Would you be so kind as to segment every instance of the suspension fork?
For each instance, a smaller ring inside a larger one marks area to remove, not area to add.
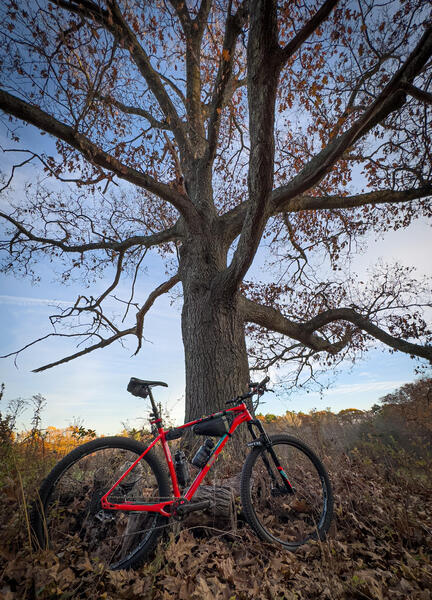
[[[256,419],[247,423],[250,432],[253,439],[254,440],[247,445],[252,446],[260,446],[265,448],[272,458],[275,466],[284,485],[285,490],[290,494],[294,494],[295,491],[289,480],[287,475],[280,463],[278,458],[273,448],[269,437],[263,427],[261,422],[257,419]],[[276,478],[266,453],[262,453],[261,457],[274,486],[276,489],[280,489],[280,484],[278,484],[278,479]],[[257,437],[253,428],[254,424],[260,432],[261,436]]]

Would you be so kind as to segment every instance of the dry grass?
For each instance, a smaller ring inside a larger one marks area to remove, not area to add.
[[[153,559],[137,572],[110,572],[94,562],[77,547],[71,546],[63,556],[57,556],[49,551],[31,551],[28,540],[26,509],[44,472],[50,469],[57,457],[35,444],[2,441],[1,449],[0,498],[1,506],[0,597],[6,599],[76,599],[179,600],[344,599],[393,599],[428,600],[432,598],[432,461],[428,439],[419,434],[419,427],[413,428],[411,434],[399,426],[399,438],[393,422],[385,428],[380,415],[361,423],[315,422],[294,427],[295,433],[313,445],[323,459],[330,473],[335,493],[335,516],[328,541],[309,544],[293,554],[260,542],[241,520],[236,531],[231,532],[199,529],[184,530],[176,535],[172,532],[162,540]],[[279,422],[271,424],[272,429],[290,429],[287,423]]]

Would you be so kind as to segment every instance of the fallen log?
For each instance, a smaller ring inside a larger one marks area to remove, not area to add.
[[[202,511],[191,512],[183,519],[183,528],[194,527],[210,527],[222,530],[236,530],[237,524],[237,511],[234,492],[232,488],[228,486],[201,485],[198,489],[193,498],[193,502],[209,501],[210,506]]]

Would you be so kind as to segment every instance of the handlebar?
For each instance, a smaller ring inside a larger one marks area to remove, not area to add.
[[[266,376],[261,382],[250,382],[248,386],[250,391],[242,395],[237,396],[237,397],[230,400],[226,401],[226,404],[234,403],[239,401],[243,401],[252,397],[253,395],[258,394],[259,396],[263,395],[266,390],[267,392],[266,384],[270,381],[270,377]]]

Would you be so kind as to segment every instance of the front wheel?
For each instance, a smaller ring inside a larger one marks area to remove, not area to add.
[[[333,510],[333,496],[330,482],[324,466],[312,450],[301,441],[288,435],[269,436],[271,447],[256,446],[246,459],[242,472],[241,487],[241,498],[245,515],[249,523],[260,538],[273,543],[277,543],[290,550],[294,550],[311,539],[323,539],[329,528]]]
[[[144,451],[145,447],[134,440],[118,437],[106,437],[89,442],[73,450],[56,465],[43,482],[32,512],[33,531],[42,548],[50,547],[57,553],[66,553],[77,547],[91,558],[101,562],[110,569],[137,568],[155,546],[167,519],[156,513],[102,510],[101,498]],[[107,498],[112,502],[156,503],[169,497],[169,484],[166,472],[155,454],[151,450],[137,464]]]

